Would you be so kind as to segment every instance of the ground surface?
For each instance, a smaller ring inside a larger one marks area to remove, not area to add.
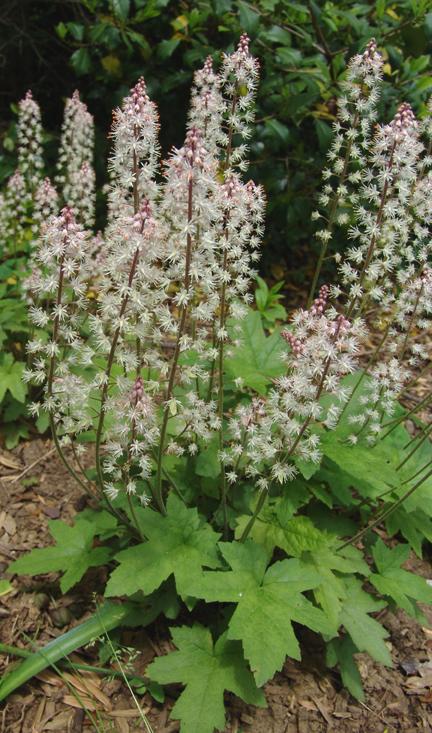
[[[342,689],[338,675],[324,668],[318,640],[310,636],[303,640],[303,663],[287,662],[283,670],[265,688],[269,709],[257,711],[227,696],[228,711],[226,733],[320,733],[324,731],[339,731],[343,733],[378,733],[432,731],[432,631],[421,628],[402,613],[396,616],[386,610],[380,619],[389,630],[394,668],[386,669],[375,664],[364,655],[358,655],[367,696],[365,705],[357,703]],[[58,461],[49,442],[39,440],[23,444],[13,454],[0,450],[0,569],[0,576],[10,561],[31,548],[49,544],[47,523],[50,518],[72,519],[83,498]],[[8,699],[0,709],[0,733],[41,733],[48,731],[79,733],[94,730],[73,694],[76,690],[98,718],[100,730],[126,733],[144,729],[130,695],[121,681],[102,680],[93,674],[87,676],[83,690],[83,680],[72,675],[69,679],[69,690],[54,671],[47,671]],[[74,625],[93,608],[91,591],[101,579],[96,576],[88,577],[64,598],[59,591],[56,577],[14,579],[14,591],[0,598],[0,642],[28,647],[28,638],[40,643],[51,639]],[[168,651],[167,631],[163,622],[157,622],[147,633],[127,632],[122,643],[140,648],[140,654],[134,661],[135,670],[142,673],[153,656]],[[176,733],[178,724],[169,720],[169,712],[179,688],[171,687],[164,705],[157,704],[148,695],[139,698],[155,733]],[[427,577],[432,577],[432,566],[426,561],[412,560],[412,569]],[[95,650],[80,650],[79,659],[88,663],[96,663]],[[0,672],[12,662],[12,658],[0,655]]]

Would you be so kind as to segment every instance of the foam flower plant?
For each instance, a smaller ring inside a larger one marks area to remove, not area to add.
[[[114,114],[106,228],[97,235],[89,228],[91,216],[72,192],[75,173],[90,163],[84,138],[65,146],[76,125],[83,132],[92,124],[77,95],[69,102],[61,163],[66,205],[55,213],[56,197],[46,180],[36,196],[38,211],[48,213],[34,258],[30,315],[36,327],[48,329],[49,338],[31,337],[25,380],[37,384],[42,398],[31,405],[32,413],[47,413],[60,458],[95,506],[78,515],[76,525],[100,540],[112,562],[105,595],[145,603],[150,621],[162,612],[174,621],[183,606],[207,619],[210,631],[198,625],[172,628],[176,651],[150,664],[149,678],[160,683],[180,682],[186,687],[172,711],[184,733],[209,733],[224,726],[223,693],[226,688],[251,703],[264,704],[259,688],[282,666],[287,655],[299,659],[302,653],[292,620],[324,636],[329,666],[339,665],[344,681],[355,696],[364,696],[354,654],[365,650],[382,664],[391,664],[385,629],[372,614],[397,604],[420,619],[416,601],[432,602],[432,591],[425,581],[400,568],[409,551],[389,538],[402,535],[419,555],[423,539],[432,537],[430,428],[420,422],[413,436],[404,423],[429,401],[430,392],[413,408],[403,408],[402,397],[431,361],[426,338],[431,316],[429,118],[420,123],[404,102],[387,125],[376,118],[383,61],[374,41],[348,63],[316,220],[325,223],[318,232],[323,245],[307,306],[295,309],[286,323],[267,334],[251,293],[263,237],[265,197],[260,185],[245,178],[259,68],[244,34],[234,52],[224,54],[218,68],[209,57],[195,76],[184,143],[160,162],[158,111],[141,78]],[[336,259],[336,282],[320,285],[320,268],[336,228],[346,232],[347,247]],[[10,566],[13,572],[39,573],[49,569],[50,553],[37,550]],[[85,570],[95,559],[86,542],[82,562],[74,548],[74,567]],[[70,533],[56,529],[58,552],[63,558]],[[219,604],[223,611],[201,613],[203,603]],[[408,577],[405,595],[393,580]],[[373,531],[379,526],[387,548]]]

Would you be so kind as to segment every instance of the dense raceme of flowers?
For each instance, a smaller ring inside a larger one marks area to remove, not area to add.
[[[94,121],[86,106],[80,99],[79,92],[75,91],[72,97],[66,100],[57,168],[56,185],[61,192],[63,201],[74,210],[76,217],[82,222],[84,226],[91,227],[94,222],[95,192],[95,178],[93,168],[94,131]]]
[[[29,346],[32,362],[25,379],[45,385],[44,399],[31,410],[48,410],[57,440],[73,442],[83,432],[95,429],[97,484],[111,502],[124,490],[164,511],[165,458],[198,455],[216,441],[226,525],[226,491],[244,478],[265,492],[271,483],[284,483],[296,476],[299,462],[320,464],[322,433],[337,428],[353,393],[342,380],[355,371],[371,326],[380,339],[363,375],[366,379],[359,410],[349,413],[352,432],[347,441],[376,440],[414,369],[430,357],[418,333],[429,326],[431,313],[430,241],[430,159],[422,141],[430,132],[430,122],[418,123],[409,105],[402,104],[389,124],[376,123],[383,61],[373,41],[349,63],[320,203],[326,213],[315,213],[316,220],[328,220],[319,234],[323,244],[320,266],[335,226],[345,230],[349,244],[338,262],[339,281],[316,291],[318,267],[308,307],[296,311],[281,336],[283,371],[263,397],[252,397],[237,379],[241,398],[235,406],[227,402],[225,360],[240,343],[243,319],[251,302],[250,288],[263,235],[264,193],[254,182],[243,180],[259,68],[243,35],[236,50],[223,56],[218,73],[209,58],[195,75],[185,140],[160,166],[158,113],[141,78],[113,116],[107,229],[95,236],[89,229],[91,207],[69,205],[56,217],[56,196],[47,180],[38,191],[36,208],[51,217],[42,234],[32,291],[49,309],[33,304],[32,317],[37,326],[52,324],[52,336],[48,343],[33,338]],[[90,129],[91,121],[77,94],[68,103],[63,139],[72,134],[72,122]],[[88,151],[79,135],[68,168],[92,177]]]
[[[18,167],[24,177],[26,184],[27,191],[30,195],[40,183],[43,169],[42,132],[41,114],[39,106],[33,98],[31,91],[28,91],[24,99],[19,102],[19,109],[17,129],[18,153]]]

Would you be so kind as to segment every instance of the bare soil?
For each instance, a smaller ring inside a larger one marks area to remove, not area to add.
[[[402,612],[384,611],[379,618],[389,630],[393,668],[387,669],[374,663],[365,655],[358,656],[366,693],[366,703],[359,704],[343,689],[338,673],[325,669],[319,638],[306,634],[302,641],[303,663],[287,661],[281,673],[265,686],[268,709],[256,710],[227,695],[227,726],[224,733],[320,733],[326,731],[345,733],[380,733],[432,731],[432,631],[419,626]],[[37,440],[23,444],[13,452],[0,451],[0,566],[1,575],[10,561],[29,549],[49,544],[48,520],[57,517],[71,522],[77,509],[83,508],[85,500],[58,460],[49,441]],[[123,733],[145,730],[130,695],[121,680],[108,680],[85,672],[83,676],[70,675],[67,686],[54,670],[48,670],[15,693],[0,708],[0,733],[87,732],[94,728],[74,695],[74,690],[97,719],[101,730]],[[91,571],[79,585],[62,598],[55,575],[38,578],[14,578],[14,591],[0,597],[0,642],[29,649],[29,639],[39,644],[50,640],[85,618],[94,609],[93,588],[102,587],[104,570]],[[140,650],[133,662],[136,673],[143,673],[150,659],[169,650],[168,632],[164,621],[160,620],[146,630],[124,632],[122,643]],[[148,694],[138,698],[155,733],[174,733],[179,730],[178,723],[169,720],[170,709],[180,688],[172,686],[163,705],[156,703]],[[431,563],[412,558],[410,568],[426,577],[432,577]],[[82,649],[73,659],[86,663],[97,663],[96,649]],[[12,657],[0,654],[0,672],[4,672],[13,661]],[[424,609],[432,621],[432,609]]]

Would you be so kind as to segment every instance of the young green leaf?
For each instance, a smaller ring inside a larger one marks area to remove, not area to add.
[[[122,551],[115,556],[119,563],[109,579],[106,591],[106,596],[131,595],[140,590],[148,595],[173,573],[179,594],[184,595],[189,578],[200,572],[202,567],[217,568],[220,564],[217,548],[217,542],[220,536],[206,523],[199,516],[196,508],[187,508],[179,498],[170,493],[167,503],[167,515],[164,516],[148,508],[139,513],[141,528],[148,541]]]
[[[339,638],[333,639],[328,643],[326,653],[326,662],[329,667],[334,667],[338,662],[342,679],[344,685],[357,700],[364,701],[364,692],[359,671],[354,655],[358,650],[348,635],[343,638]]]
[[[192,628],[180,627],[171,629],[172,639],[178,650],[155,660],[149,666],[146,671],[150,679],[161,684],[181,683],[186,686],[173,708],[171,718],[181,720],[181,733],[213,733],[214,729],[225,730],[224,690],[228,690],[250,704],[258,706],[265,706],[264,694],[257,688],[252,675],[243,658],[241,646],[238,642],[229,640],[225,634],[214,644],[209,630],[195,624]]]
[[[321,580],[315,571],[305,569],[295,558],[274,563],[266,572],[268,557],[264,549],[252,541],[245,543],[220,543],[221,551],[232,570],[227,571],[203,572],[199,576],[191,577],[188,588],[190,594],[210,602],[228,602],[238,604],[228,625],[228,638],[242,641],[245,657],[249,662],[258,685],[262,685],[282,667],[287,655],[297,659],[301,658],[300,649],[292,625],[293,620],[321,633],[331,634],[333,630],[325,615],[302,595],[302,591],[316,587]]]
[[[257,543],[265,547],[270,554],[276,546],[282,549],[288,554],[298,557],[305,551],[320,550],[328,541],[327,533],[318,530],[307,516],[301,516],[289,517],[289,513],[271,509],[258,518],[252,528],[250,535]],[[236,538],[240,537],[250,518],[242,515],[238,520],[238,526],[236,530]]]
[[[110,559],[111,553],[110,549],[106,547],[99,547],[93,548],[93,540],[98,531],[97,527],[84,520],[79,521],[72,527],[59,520],[48,522],[50,532],[56,542],[54,546],[34,550],[15,561],[8,567],[8,572],[13,573],[35,575],[61,570],[64,574],[60,582],[61,591],[65,593],[80,580],[89,567],[103,565]]]
[[[432,604],[432,588],[427,583],[425,579],[401,568],[400,565],[408,559],[409,551],[409,545],[399,545],[393,548],[388,548],[380,538],[371,550],[378,572],[370,575],[369,579],[381,595],[389,597],[400,607],[423,624],[427,623],[425,616],[417,605],[416,601]]]

